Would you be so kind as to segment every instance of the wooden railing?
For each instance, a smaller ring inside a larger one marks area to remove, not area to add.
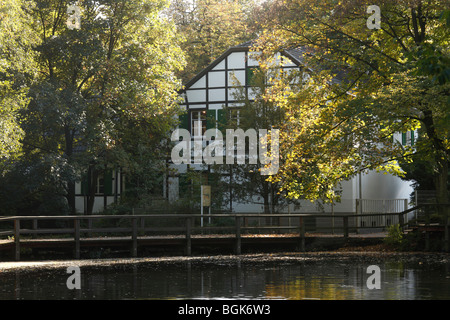
[[[145,236],[152,232],[160,234],[169,234],[181,236],[185,242],[185,255],[191,255],[191,237],[197,233],[208,233],[217,232],[228,235],[234,238],[236,255],[241,253],[241,240],[243,233],[259,233],[257,234],[287,232],[298,235],[298,246],[300,250],[305,251],[305,239],[306,233],[305,220],[314,218],[336,219],[342,221],[342,234],[344,238],[349,237],[350,231],[358,232],[357,218],[376,216],[381,214],[319,214],[315,213],[311,214],[306,213],[298,214],[267,214],[241,213],[239,214],[215,214],[202,216],[198,214],[159,214],[137,215],[103,215],[81,216],[17,216],[0,218],[0,225],[11,224],[10,229],[6,228],[0,229],[0,237],[14,237],[14,255],[16,260],[20,260],[21,242],[24,235],[31,235],[34,239],[38,235],[61,234],[74,241],[74,255],[76,259],[80,259],[80,247],[81,235],[104,234],[109,235],[126,234],[127,241],[131,240],[131,256],[137,257],[138,238]],[[284,226],[259,224],[254,221],[268,221],[268,219],[278,219],[284,217],[298,222],[294,225]],[[217,226],[211,225],[200,227],[198,222],[201,218],[208,219],[229,219],[227,226]],[[399,213],[385,213],[384,216],[396,216],[402,228],[409,224],[405,220],[405,215],[421,208],[415,207]],[[109,227],[93,226],[92,222],[100,221],[104,224],[120,219],[121,226]],[[62,227],[38,228],[45,221],[62,221]],[[166,226],[154,226],[154,221],[166,221]],[[253,220],[253,224],[248,223]]]

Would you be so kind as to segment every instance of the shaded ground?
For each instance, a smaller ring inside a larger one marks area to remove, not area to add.
[[[336,252],[378,252],[380,253],[389,252],[393,253],[399,251],[394,248],[393,247],[383,243],[380,243],[380,244],[364,246],[345,246],[336,250]]]
[[[0,262],[0,272],[17,271],[36,271],[42,269],[66,268],[70,266],[89,267],[133,265],[146,264],[161,264],[187,262],[212,263],[218,264],[234,263],[237,261],[248,263],[281,262],[310,261],[330,261],[332,260],[345,261],[351,260],[357,262],[368,261],[372,262],[390,260],[416,262],[421,264],[438,263],[450,263],[450,254],[441,253],[406,252],[380,251],[380,246],[374,246],[371,248],[364,247],[365,251],[357,251],[363,248],[344,248],[341,250],[330,252],[309,252],[305,253],[295,252],[284,252],[269,254],[219,255],[208,256],[210,255],[189,257],[184,256],[164,257],[134,258],[104,259],[71,260],[61,261],[40,261],[18,262]]]

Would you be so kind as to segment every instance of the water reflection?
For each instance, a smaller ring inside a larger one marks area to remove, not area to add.
[[[215,299],[223,298],[244,299],[320,299],[325,300],[362,299],[450,299],[450,276],[448,263],[425,265],[418,263],[391,262],[387,261],[379,265],[381,269],[381,290],[369,290],[366,285],[368,264],[349,261],[308,261],[259,263],[235,261],[217,263],[197,262],[188,262],[179,263],[154,263],[134,265],[95,267],[81,268],[81,290],[68,290],[66,284],[68,276],[65,269],[32,271],[0,272],[0,299],[172,299],[196,298]]]

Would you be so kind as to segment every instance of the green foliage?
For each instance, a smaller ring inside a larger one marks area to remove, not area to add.
[[[303,57],[306,66],[312,71],[304,89],[297,93],[291,91],[287,82],[280,82],[273,98],[288,113],[281,140],[282,152],[285,162],[276,179],[282,183],[282,187],[292,199],[304,196],[312,200],[319,199],[333,200],[340,197],[335,191],[340,182],[351,178],[359,172],[371,169],[403,176],[404,172],[398,161],[410,163],[415,155],[429,163],[440,202],[449,202],[445,191],[448,184],[448,163],[450,158],[449,103],[449,47],[448,8],[440,1],[401,2],[385,0],[378,3],[383,16],[380,30],[371,30],[366,27],[368,1],[295,1],[274,1],[266,23],[267,27],[258,40],[255,50],[263,52],[266,58],[261,61],[263,66],[274,51],[287,47],[301,48],[305,53]],[[415,146],[404,146],[393,139],[393,135],[419,129],[423,136]]]
[[[242,106],[238,108],[234,107],[226,107],[222,110],[225,114],[226,120],[224,124],[227,129],[241,129],[245,131],[250,129],[255,130],[268,130],[280,128],[285,119],[286,114],[285,109],[279,108],[271,97],[272,85],[280,75],[280,65],[272,65],[269,69],[257,68],[247,71],[252,73],[251,82],[254,99],[249,99],[243,84],[239,83],[234,75],[230,76],[235,85],[239,87],[236,91],[234,99],[242,102]],[[221,165],[215,166],[215,169],[225,174],[232,174],[234,179],[223,181],[224,190],[232,190],[232,197],[236,200],[250,203],[254,201],[255,195],[260,197],[265,213],[273,213],[280,209],[287,204],[284,192],[280,192],[280,185],[277,181],[273,181],[260,173],[264,166],[260,160],[257,164]],[[267,145],[271,144],[270,138],[268,138]]]
[[[18,191],[22,198],[16,198],[16,210],[21,199],[28,198],[42,208],[53,211],[49,205],[55,197],[65,197],[70,212],[74,212],[75,184],[89,168],[94,174],[119,167],[126,168],[128,178],[139,177],[144,181],[141,192],[152,191],[165,170],[160,161],[168,152],[169,131],[176,125],[178,90],[181,85],[174,73],[184,66],[184,57],[179,45],[175,27],[162,13],[169,5],[165,0],[125,1],[106,0],[96,1],[83,0],[76,3],[81,10],[81,28],[72,30],[67,27],[67,6],[72,1],[54,0],[10,0],[1,3],[0,14],[8,18],[0,20],[2,31],[0,38],[0,92],[8,93],[0,96],[0,126],[2,133],[0,140],[0,157],[4,158],[23,147],[15,162],[9,161],[8,171],[3,170],[5,182],[17,176],[23,185],[2,190],[0,197]]]
[[[388,227],[388,234],[384,240],[384,243],[395,248],[399,249],[404,245],[405,241],[403,232],[399,224],[395,224],[397,225],[392,225]]]
[[[169,14],[177,26],[180,34],[185,40],[182,47],[185,52],[188,63],[186,67],[179,75],[184,82],[191,80],[195,75],[206,67],[223,53],[228,48],[253,39],[254,33],[250,28],[251,22],[250,13],[253,6],[256,6],[256,1],[252,0],[197,0],[193,1],[187,0],[173,0],[169,10]]]
[[[129,206],[131,205],[123,204],[114,204],[109,206],[104,210],[103,210],[102,214],[107,215],[127,215],[132,214],[133,207]]]
[[[21,149],[21,145],[20,141],[24,134],[17,118],[17,111],[24,107],[27,102],[26,92],[36,71],[36,64],[34,60],[35,56],[32,50],[33,45],[37,44],[37,36],[32,32],[29,22],[29,17],[22,7],[22,1],[16,0],[5,0],[0,3],[0,112],[0,174],[4,171],[5,160],[18,155]]]
[[[208,226],[215,227],[235,227],[236,223],[234,218],[228,217],[214,217],[212,220],[211,224],[206,225]]]

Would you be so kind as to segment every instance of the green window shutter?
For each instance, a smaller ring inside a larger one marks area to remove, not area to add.
[[[253,78],[253,69],[248,67],[246,71],[247,75],[247,86],[250,86],[252,82]]]
[[[189,191],[190,182],[188,179],[186,174],[181,174],[178,179],[179,183],[179,194],[180,198],[184,198],[188,196],[189,194],[188,189]]]
[[[415,144],[415,131],[411,131],[411,146],[414,146]]]
[[[112,181],[112,170],[106,170],[104,174],[104,194],[108,196],[112,195],[113,194]]]
[[[180,129],[184,129],[189,130],[189,120],[188,113],[185,113],[179,116],[180,123],[179,126]]]
[[[206,115],[206,128],[207,130],[216,128],[216,110],[207,110]]]
[[[405,146],[407,141],[407,134],[406,133],[402,133],[402,145]]]
[[[222,109],[219,109],[218,112],[218,129],[224,134],[225,134],[225,130],[227,125],[227,121],[226,110]]]
[[[81,181],[81,195],[86,196],[88,195],[89,191],[88,185],[88,181],[87,174],[84,174]]]
[[[255,84],[255,78],[257,71],[258,73],[259,67],[247,67],[246,74],[247,72],[247,86],[254,86]]]

